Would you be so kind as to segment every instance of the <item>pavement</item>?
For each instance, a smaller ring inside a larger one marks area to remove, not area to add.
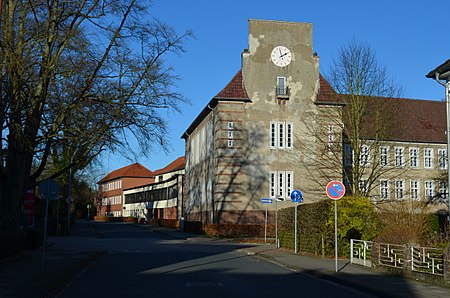
[[[67,286],[80,273],[99,256],[107,250],[95,246],[96,232],[88,221],[78,220],[72,229],[70,236],[60,237],[48,237],[46,246],[35,250],[26,250],[22,254],[0,261],[0,297],[57,297],[59,292]],[[370,294],[376,297],[450,297],[450,288],[440,286],[398,276],[393,276],[374,271],[366,267],[350,264],[348,259],[338,259],[338,272],[336,272],[335,259],[320,258],[296,254],[291,251],[275,247],[274,245],[257,243],[251,244],[247,242],[245,248],[239,249],[241,253],[273,263],[298,273],[311,275],[329,282],[351,288],[366,295]],[[143,228],[166,234],[174,238],[187,239],[201,237],[207,237],[156,226],[139,225]]]

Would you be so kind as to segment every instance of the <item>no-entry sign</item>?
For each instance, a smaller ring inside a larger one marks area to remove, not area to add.
[[[331,181],[327,184],[326,189],[326,193],[329,198],[334,200],[338,200],[342,198],[345,194],[345,187],[342,182],[338,181]]]

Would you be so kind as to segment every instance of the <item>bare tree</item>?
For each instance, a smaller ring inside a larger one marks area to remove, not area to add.
[[[390,167],[397,161],[387,158],[382,161],[383,155],[379,150],[387,143],[389,132],[393,125],[393,116],[398,108],[395,100],[402,94],[402,89],[389,76],[386,69],[378,64],[375,53],[368,45],[353,40],[339,49],[338,56],[333,61],[326,75],[326,79],[320,78],[320,88],[332,87],[331,91],[326,92],[327,96],[318,107],[319,112],[311,115],[314,119],[306,121],[304,130],[314,138],[315,145],[304,144],[303,151],[305,155],[315,156],[314,161],[309,166],[311,176],[318,182],[324,182],[323,177],[334,178],[343,176],[348,183],[348,189],[352,194],[368,196],[376,185],[382,175],[396,167]]]
[[[6,226],[17,227],[23,194],[26,189],[36,184],[51,156],[64,156],[65,166],[50,176],[57,177],[80,161],[85,165],[106,148],[119,149],[127,146],[126,134],[135,136],[144,152],[155,144],[166,148],[166,125],[162,111],[169,109],[177,110],[179,102],[185,100],[181,94],[173,90],[177,78],[172,69],[163,59],[170,53],[179,54],[183,52],[184,41],[192,34],[188,31],[179,35],[169,26],[149,17],[150,1],[122,0],[82,0],[78,1],[60,0],[45,1],[13,0],[3,0],[1,4],[0,43],[1,120],[2,159],[0,175],[0,216]]]

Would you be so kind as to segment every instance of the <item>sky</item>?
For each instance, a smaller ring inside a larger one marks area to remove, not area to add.
[[[323,0],[319,1],[289,0],[222,0],[155,0],[151,9],[151,15],[170,25],[180,34],[188,30],[192,30],[196,38],[187,40],[184,55],[166,57],[166,63],[173,66],[179,79],[176,90],[182,93],[191,103],[180,105],[181,114],[171,112],[167,114],[168,130],[167,137],[171,148],[168,153],[156,148],[145,157],[138,157],[135,161],[110,153],[104,154],[101,176],[137,161],[152,171],[163,168],[177,158],[184,155],[185,144],[181,136],[209,101],[224,88],[241,67],[241,52],[248,47],[248,19],[258,19],[313,23],[313,51],[318,53],[320,72],[325,73],[338,53],[339,48],[353,40],[368,44],[375,53],[379,64],[385,67],[394,80],[404,87],[404,98],[443,100],[445,96],[444,88],[435,81],[424,77],[427,73],[450,58],[450,38],[447,27],[447,13],[449,4],[444,1],[402,0],[382,0],[372,1],[350,0]]]

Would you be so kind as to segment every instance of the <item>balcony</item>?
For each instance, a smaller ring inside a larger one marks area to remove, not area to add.
[[[277,86],[276,89],[276,98],[279,99],[289,99],[290,95],[290,89],[289,87],[281,86]]]

